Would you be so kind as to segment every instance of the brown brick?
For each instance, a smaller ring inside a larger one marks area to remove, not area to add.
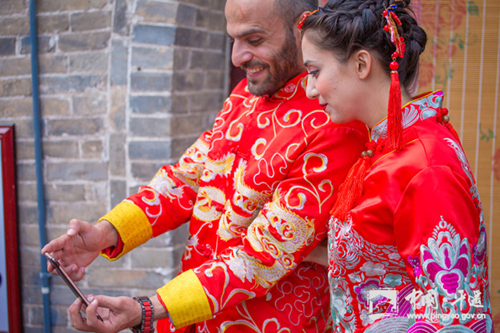
[[[111,271],[105,268],[103,269],[97,269],[92,272],[92,276],[89,277],[89,285],[100,287],[112,287],[118,285],[123,287],[132,288],[151,286],[156,286],[160,287],[165,284],[165,276],[154,272],[147,272],[142,269],[136,270],[115,270]],[[175,276],[174,272],[168,276],[170,277]]]
[[[196,14],[196,26],[205,28],[210,30],[219,31],[224,31],[226,24],[224,14],[221,12],[215,12],[211,10],[201,9],[197,9]]]
[[[6,18],[0,18],[0,34],[3,36],[10,36],[25,35],[30,33],[29,22],[28,17],[8,17]]]
[[[116,176],[126,176],[126,154],[125,150],[126,144],[126,135],[119,133],[111,134],[109,142],[109,161],[110,171],[111,175]]]
[[[103,145],[102,141],[98,140],[89,140],[91,141],[86,141],[82,143],[82,157],[85,158],[102,158],[103,156]]]
[[[38,36],[37,41],[37,48],[39,54],[47,53],[51,53],[55,52],[55,46],[56,44],[54,36]],[[20,39],[21,48],[20,53],[23,54],[29,54],[31,51],[31,41],[30,36],[25,36]]]
[[[184,153],[186,150],[188,148],[193,144],[201,133],[198,134],[194,136],[181,138],[176,138],[172,139],[172,144],[171,142],[172,149],[171,158],[177,159],[181,157]]]
[[[16,38],[10,37],[6,38],[0,38],[0,55],[14,55],[16,52],[15,48],[16,44]]]
[[[213,90],[217,89],[222,91],[225,87],[225,83],[226,75],[224,71],[219,71],[215,70],[209,71],[207,69],[206,73],[205,80],[203,87],[208,90]],[[226,92],[224,97],[228,95]]]
[[[47,180],[52,181],[58,180],[69,181],[79,181],[83,180],[96,181],[101,181],[107,179],[107,164],[103,162],[85,162],[80,161],[76,162],[47,163],[46,168],[45,167]]]
[[[111,57],[110,80],[111,86],[123,85],[127,85],[128,71],[128,43],[121,40],[115,40],[112,42]]]
[[[170,135],[170,128],[169,119],[163,118],[135,118],[135,117],[129,120],[129,127],[130,133],[134,136],[145,137],[149,137],[153,135],[156,137],[166,137]]]
[[[131,173],[134,178],[145,183],[149,182],[162,166],[168,162],[165,160],[161,162],[147,162],[144,160],[142,160],[138,163],[131,163]],[[128,193],[136,193],[138,189],[131,189]]]
[[[105,77],[96,75],[61,75],[59,76],[44,76],[40,78],[40,92],[43,94],[60,94],[70,92],[82,92],[88,89],[92,89],[99,90],[103,89],[105,84]]]
[[[27,118],[29,119],[19,119],[15,121],[15,130],[16,138],[30,139],[33,138],[34,133],[33,130],[33,123],[32,119]]]
[[[36,224],[38,221],[38,212],[37,208],[36,203],[27,204],[23,203],[18,205],[19,223],[22,224]]]
[[[64,140],[60,141],[43,141],[43,151],[44,157],[63,158],[77,158],[79,155],[78,144],[76,141],[68,140]]]
[[[200,93],[195,95],[191,98],[190,109],[191,112],[203,112],[220,111],[222,107],[225,97],[223,93],[208,92],[206,93]]]
[[[87,201],[93,201],[106,203],[108,201],[109,195],[108,186],[108,182],[104,181],[93,181],[93,182],[86,184],[86,195]]]
[[[144,47],[134,47],[132,51],[132,66],[135,66],[139,69],[151,69],[168,70],[173,68],[173,63],[174,51],[172,48]]]
[[[201,134],[202,130],[203,120],[204,116],[200,114],[191,114],[186,116],[176,115],[170,119],[170,133],[173,137],[191,134]]]
[[[73,32],[79,31],[96,30],[102,29],[109,28],[111,23],[111,12],[107,11],[106,12],[99,11],[93,12],[71,14],[71,28]]]
[[[143,0],[139,0],[137,4],[136,15],[141,16],[145,22],[150,23],[174,24],[176,20],[177,7],[177,3],[172,3],[156,2]]]
[[[0,97],[19,96],[30,96],[32,93],[31,78],[11,78],[9,79],[0,79]]]
[[[103,121],[99,118],[81,119],[73,119],[48,119],[46,122],[46,131],[48,135],[60,136],[67,135],[74,135],[78,136],[85,135],[92,135],[101,133],[104,127]]]
[[[59,204],[55,204],[50,206],[47,211],[48,213],[47,215],[49,223],[65,223],[63,224],[69,223],[70,219],[76,218],[81,219],[86,221],[95,222],[107,212],[107,210],[104,203],[94,203],[82,202],[77,205]],[[74,176],[74,180],[78,180],[78,177]]]
[[[40,267],[40,253],[38,248],[34,247],[21,246],[20,249],[21,258],[20,259],[20,263],[23,267],[24,266]]]
[[[213,10],[217,10],[223,12],[225,12],[224,11],[226,0],[212,0],[211,7]]]
[[[69,106],[69,102],[67,100],[63,99],[47,97],[42,97],[40,105],[42,116],[57,115],[66,115],[70,114]]]
[[[17,186],[16,187],[18,198],[22,198],[24,202],[28,202],[35,203],[37,200],[37,186],[36,182],[29,182],[31,183],[23,182],[18,182]]]
[[[174,85],[174,91],[198,91],[202,89],[204,78],[204,72],[175,72],[173,81]]]
[[[0,118],[23,117],[32,116],[33,114],[32,98],[18,98],[14,99],[6,99],[0,101]]]
[[[190,67],[196,69],[206,69],[219,70],[223,70],[225,65],[225,55],[219,52],[215,53],[216,52],[207,52],[193,51],[191,57],[191,63]]]
[[[78,10],[101,9],[107,4],[107,0],[73,0],[69,1],[65,0],[43,0],[37,2],[37,12],[45,12],[74,11]]]
[[[177,23],[182,26],[195,26],[196,12],[196,11],[195,7],[181,3],[179,3],[179,5],[177,13]]]
[[[47,200],[51,201],[64,202],[76,202],[85,200],[85,186],[81,184],[52,184],[45,187],[46,196]]]
[[[177,70],[187,69],[187,66],[189,62],[190,57],[190,53],[191,51],[184,49],[183,49],[178,48],[174,50],[174,68]]]
[[[19,227],[19,240],[22,245],[23,243],[23,246],[27,246],[38,247],[40,243],[39,240],[39,227],[36,225],[32,225],[24,224]]]
[[[126,106],[127,90],[126,86],[111,86],[111,94],[110,111],[109,115],[110,119],[110,124],[114,131],[119,131],[125,129],[125,118]]]
[[[68,69],[68,62],[67,57],[62,55],[56,54],[48,54],[39,56],[39,74],[54,74],[67,73]]]
[[[84,96],[73,96],[73,110],[75,115],[102,115],[106,114],[107,108],[107,103],[106,96],[102,95],[88,95]]]
[[[189,111],[189,96],[187,95],[176,94],[172,95],[172,103],[171,112],[175,114],[186,113],[190,112]]]
[[[6,15],[17,14],[26,12],[27,8],[27,2],[18,0],[3,0],[1,1],[0,2],[0,15]]]
[[[207,48],[218,51],[224,51],[225,49],[226,43],[226,39],[227,37],[225,33],[217,32],[210,32],[208,38],[209,40]]]
[[[211,4],[211,0],[184,0],[185,3],[195,4],[196,5],[204,7],[209,7]]]
[[[116,0],[115,3],[113,25],[113,32],[117,33],[123,36],[129,34],[130,27],[127,18],[127,9],[128,7],[127,0]]]
[[[111,180],[110,183],[110,201],[111,207],[115,207],[118,204],[125,198],[127,197],[127,186],[126,181],[118,180]],[[113,169],[110,170],[113,171]]]
[[[92,33],[76,33],[64,34],[59,36],[59,49],[64,52],[83,51],[94,50],[98,50],[103,49],[107,47],[110,39],[110,32],[94,32]]]
[[[208,41],[208,35],[207,31],[200,30],[182,27],[178,27],[175,32],[176,33],[175,38],[175,45],[180,46],[194,47],[199,48],[203,48],[207,47]]]
[[[70,55],[69,67],[71,73],[85,73],[102,74],[108,72],[108,67],[109,55],[102,51],[100,52],[91,52],[78,54],[74,54]]]
[[[34,145],[33,141],[22,141],[18,140],[16,143],[16,156],[17,160],[21,161],[24,160],[29,159],[31,160],[35,158],[34,149]]]
[[[57,14],[53,15],[37,15],[37,32],[40,34],[50,34],[55,33],[64,32],[69,30],[69,18],[67,14]]]
[[[172,74],[167,72],[159,73],[140,72],[136,72],[131,74],[131,90],[137,92],[141,91],[146,92],[146,91],[157,92],[164,92],[170,90],[172,87]]]

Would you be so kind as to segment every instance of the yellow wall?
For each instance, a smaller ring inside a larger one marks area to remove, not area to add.
[[[498,115],[498,95],[500,87],[500,33],[500,0],[413,0],[412,5],[420,23],[428,35],[427,48],[422,57],[418,91],[443,90],[445,94],[445,105],[450,111],[451,121],[461,138],[465,150],[477,181],[488,232],[491,291],[491,299],[496,326],[500,326],[500,247],[497,241],[500,234],[500,224],[498,218],[500,211],[500,140],[497,133],[500,126]]]

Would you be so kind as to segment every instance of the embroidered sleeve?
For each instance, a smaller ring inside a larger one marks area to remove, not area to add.
[[[400,314],[409,318],[409,332],[426,331],[431,328],[447,328],[452,330],[464,326],[471,328],[475,332],[490,332],[486,329],[491,323],[490,317],[491,313],[488,290],[489,280],[486,253],[486,233],[479,199],[473,179],[466,179],[443,165],[425,169],[415,176],[407,187],[394,216],[397,247],[402,258],[405,262],[407,271],[414,285],[413,291],[409,291],[401,301],[400,309],[406,308],[407,312]]]
[[[363,149],[366,135],[351,128],[335,128],[334,131],[322,133],[310,142],[294,162],[288,175],[276,188],[271,199],[267,202],[249,227],[242,230],[241,237],[244,245],[226,249],[218,258],[206,262],[193,270],[203,289],[210,311],[208,318],[228,308],[248,299],[262,296],[280,280],[292,272],[318,243],[327,236],[327,220],[339,186],[351,166],[359,156]],[[184,317],[177,322],[172,318],[177,329],[180,322],[193,322]],[[169,297],[168,293],[162,293],[160,289],[158,293],[163,300]],[[191,285],[186,284],[182,287],[188,292]],[[172,305],[166,304],[169,309]]]
[[[100,220],[106,220],[113,224],[119,233],[120,240],[123,244],[123,250],[118,254],[114,251],[104,250],[103,255],[109,259],[117,259],[136,247],[146,242],[151,238],[173,229],[188,221],[191,216],[198,189],[199,180],[202,175],[211,132],[205,132],[184,154],[174,166],[166,165],[161,168],[147,186],[141,186],[139,192],[124,200]]]

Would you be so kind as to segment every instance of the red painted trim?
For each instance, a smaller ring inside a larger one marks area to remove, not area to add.
[[[19,281],[19,266],[18,261],[19,257],[17,216],[16,203],[16,188],[15,165],[14,136],[14,125],[8,125],[0,124],[0,135],[3,189],[3,200],[5,219],[5,234],[7,277],[8,310],[9,324],[9,333],[22,333],[21,316],[20,292]]]

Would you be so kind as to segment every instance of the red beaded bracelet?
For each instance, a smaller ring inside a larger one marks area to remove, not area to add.
[[[134,297],[132,298],[137,301],[141,306],[142,312],[141,323],[131,328],[132,332],[137,333],[154,333],[153,321],[154,315],[154,311],[153,306],[151,301],[148,297],[144,296]]]

